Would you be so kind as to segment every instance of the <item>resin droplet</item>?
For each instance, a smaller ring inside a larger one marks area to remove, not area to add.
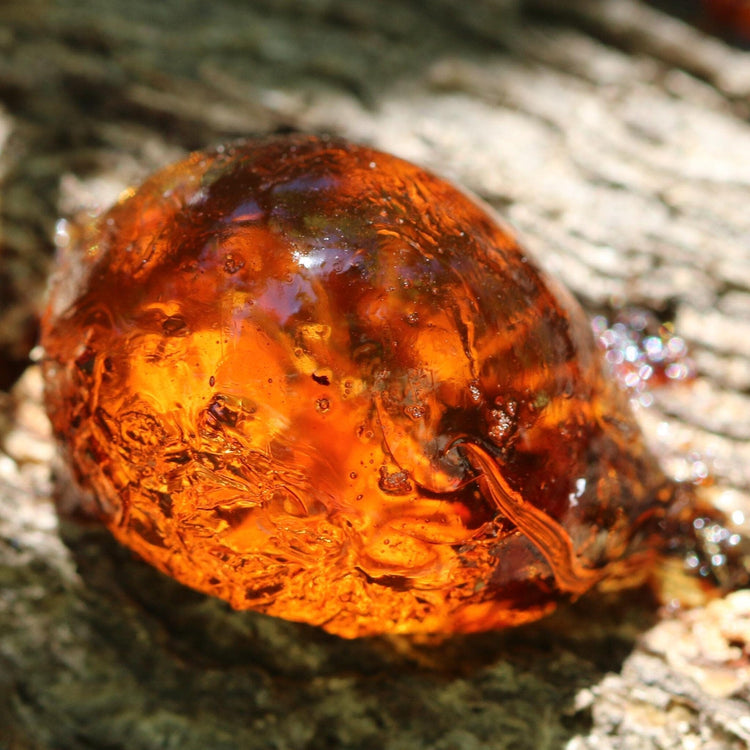
[[[158,174],[108,212],[78,245],[65,251],[43,322],[48,409],[65,455],[80,485],[82,502],[108,525],[116,537],[164,572],[234,605],[315,624],[347,637],[378,633],[472,631],[523,623],[547,613],[560,598],[578,596],[596,583],[632,583],[642,578],[662,543],[657,529],[673,494],[647,452],[621,393],[607,380],[587,320],[569,296],[544,276],[487,208],[444,181],[395,157],[333,139],[297,136],[250,141],[192,156]]]

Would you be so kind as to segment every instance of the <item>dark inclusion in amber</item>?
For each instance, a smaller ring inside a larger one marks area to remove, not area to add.
[[[527,622],[549,612],[560,598],[575,597],[597,584],[623,585],[638,582],[659,548],[658,526],[672,495],[645,448],[622,395],[606,378],[586,319],[569,296],[549,280],[486,207],[432,174],[394,157],[336,139],[297,136],[254,140],[197,154],[159,173],[114,206],[65,258],[55,280],[43,324],[47,402],[54,428],[82,490],[83,504],[102,518],[117,538],[151,563],[184,583],[243,607],[318,625],[346,637],[388,632],[475,631]]]

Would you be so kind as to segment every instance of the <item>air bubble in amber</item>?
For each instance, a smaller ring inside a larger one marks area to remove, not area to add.
[[[318,625],[347,638],[385,632],[470,632],[526,622],[549,612],[560,598],[577,596],[600,582],[615,584],[637,580],[660,544],[655,530],[669,495],[620,394],[606,378],[586,319],[568,294],[550,282],[487,207],[434,175],[395,157],[336,139],[296,136],[253,140],[193,155],[159,173],[111,209],[62,259],[43,322],[47,405],[64,454],[81,488],[81,502],[140,556],[184,583],[243,607]]]

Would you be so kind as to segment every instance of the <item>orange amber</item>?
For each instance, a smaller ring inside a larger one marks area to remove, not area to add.
[[[709,21],[716,25],[722,30],[746,42],[750,41],[750,0],[703,0]]]
[[[587,321],[570,296],[549,281],[488,208],[444,181],[398,158],[335,139],[296,136],[253,140],[197,154],[160,172],[114,206],[62,260],[43,322],[47,403],[56,434],[80,487],[83,506],[99,515],[118,539],[148,561],[184,583],[241,607],[318,625],[347,638],[378,633],[473,631],[523,623],[549,612],[560,598],[578,596],[597,582],[633,583],[659,546],[656,522],[664,515],[670,492],[644,447],[622,395],[606,378]]]

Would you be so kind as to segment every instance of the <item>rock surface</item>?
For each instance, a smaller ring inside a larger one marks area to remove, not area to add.
[[[341,641],[316,630],[229,609],[180,587],[131,557],[99,529],[59,520],[52,505],[51,446],[40,402],[39,370],[26,359],[35,337],[35,317],[55,242],[64,242],[82,216],[109,204],[123,188],[188,150],[236,136],[293,128],[341,134],[416,161],[470,187],[515,224],[539,259],[571,288],[592,314],[638,305],[654,311],[688,342],[699,372],[695,383],[657,390],[655,406],[638,411],[647,437],[671,473],[684,478],[713,477],[704,494],[743,525],[750,507],[750,55],[635,0],[432,2],[305,0],[201,3],[11,0],[0,7],[0,388],[0,749],[105,748],[539,748],[742,748],[750,744],[750,609],[744,591],[690,612],[660,611],[643,591],[615,598],[591,597],[533,627],[433,643],[383,639]]]

